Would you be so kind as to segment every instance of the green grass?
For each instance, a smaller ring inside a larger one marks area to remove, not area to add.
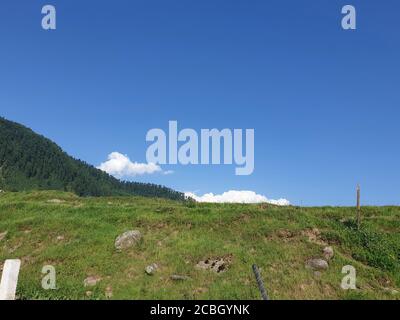
[[[112,288],[113,299],[260,299],[251,267],[254,262],[259,266],[266,286],[272,299],[400,299],[400,294],[392,294],[392,290],[400,291],[400,207],[367,207],[362,209],[363,219],[362,229],[358,231],[354,224],[355,208],[317,208],[277,207],[268,205],[212,204],[183,203],[165,200],[134,197],[80,198],[72,194],[56,192],[33,192],[29,193],[0,193],[0,233],[8,231],[7,236],[0,243],[0,265],[5,259],[20,258],[22,263],[17,293],[20,299],[105,299],[106,288]],[[325,243],[334,247],[335,255],[328,268],[318,279],[304,266],[307,259],[320,256]],[[138,246],[119,253],[114,248],[115,237],[128,230],[140,230],[144,239]],[[200,260],[230,255],[233,260],[227,271],[219,274],[194,268]],[[44,290],[41,286],[41,268],[46,265],[54,265],[57,273],[57,290]],[[341,289],[342,269],[346,265],[353,265],[357,271],[357,290],[347,291]],[[89,276],[97,276],[103,279],[93,288],[85,288],[82,281]],[[161,267],[153,276],[146,275],[143,268],[155,262]],[[189,276],[189,280],[178,282],[169,279],[174,274]],[[310,241],[309,234],[319,234],[312,228],[318,228],[320,235]],[[63,203],[48,203],[52,199],[61,199]],[[86,291],[92,291],[92,295],[87,298]],[[64,240],[57,240],[60,235]]]

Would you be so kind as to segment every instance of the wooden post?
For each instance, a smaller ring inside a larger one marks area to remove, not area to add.
[[[360,230],[361,222],[361,212],[360,195],[360,187],[361,186],[357,185],[357,226],[358,230]]]

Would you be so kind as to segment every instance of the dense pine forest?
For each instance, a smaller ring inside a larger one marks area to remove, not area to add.
[[[80,160],[74,159],[62,150],[58,145],[28,128],[0,117],[0,189],[11,191],[46,190],[57,190],[73,192],[80,196],[104,196],[135,195],[167,198],[177,200],[184,200],[184,194],[163,186],[153,184],[121,181],[94,167]]]

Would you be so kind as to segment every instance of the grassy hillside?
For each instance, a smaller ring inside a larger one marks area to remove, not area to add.
[[[354,208],[313,208],[277,207],[266,205],[200,204],[136,197],[81,198],[69,193],[47,192],[0,193],[0,233],[9,232],[0,243],[0,263],[9,258],[21,258],[22,262],[18,292],[20,299],[105,299],[112,291],[112,299],[260,299],[251,268],[253,262],[259,266],[272,299],[399,299],[400,277],[400,207],[363,208],[363,227],[361,231],[354,230]],[[321,249],[330,244],[336,253],[327,270],[317,275],[304,266],[308,259],[321,256]],[[139,230],[143,235],[143,241],[137,246],[118,253],[115,249],[114,242],[117,236],[127,230]],[[345,292],[340,287],[342,277],[341,270],[344,265],[353,265],[357,270],[358,290]],[[42,267],[49,264],[56,267],[58,290],[45,291],[41,287]],[[222,256],[229,264],[224,272],[217,273],[207,270],[200,270],[195,267],[198,261]],[[82,281],[89,276],[102,278],[94,288],[85,288]],[[145,275],[144,268],[155,262],[160,267],[153,276]],[[190,277],[183,281],[172,280],[170,275],[180,275]]]
[[[81,196],[137,195],[141,196],[162,197],[177,200],[184,200],[184,194],[162,186],[147,183],[127,182],[120,181],[104,172],[82,161],[73,158],[63,151],[58,145],[46,138],[19,124],[0,117],[0,189],[14,191],[41,190],[57,190],[73,192]]]

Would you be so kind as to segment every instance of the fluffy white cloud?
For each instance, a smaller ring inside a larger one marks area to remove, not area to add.
[[[129,157],[118,152],[113,152],[108,155],[108,160],[100,164],[97,168],[108,173],[118,178],[126,178],[133,177],[138,175],[151,174],[163,171],[162,170],[161,167],[155,164],[151,163],[142,163],[132,162]]]
[[[286,206],[291,205],[289,201],[285,199],[273,200],[266,197],[262,195],[257,194],[252,191],[241,191],[231,190],[219,195],[215,195],[212,193],[205,194],[202,196],[198,196],[195,194],[190,192],[186,192],[185,195],[192,198],[198,202],[215,203],[268,203],[281,206]]]

